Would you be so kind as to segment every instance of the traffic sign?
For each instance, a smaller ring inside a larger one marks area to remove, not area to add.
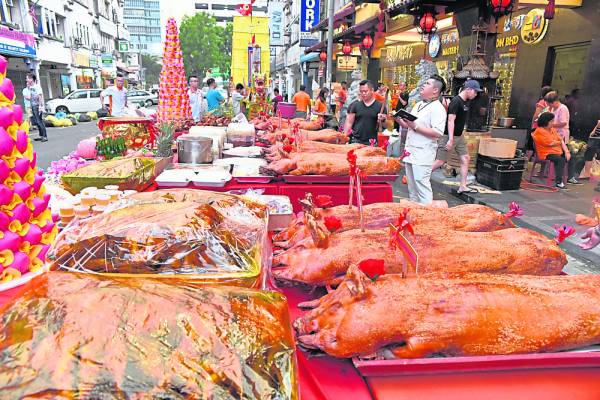
[[[130,52],[130,43],[127,41],[120,41],[119,40],[118,45],[119,52],[125,53],[126,52]]]

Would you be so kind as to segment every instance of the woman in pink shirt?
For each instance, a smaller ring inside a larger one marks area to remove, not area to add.
[[[566,105],[562,104],[559,99],[557,92],[552,91],[548,93],[544,98],[549,107],[549,111],[553,113],[555,117],[552,127],[554,127],[565,143],[568,143],[570,134],[569,127],[570,114],[568,109]]]

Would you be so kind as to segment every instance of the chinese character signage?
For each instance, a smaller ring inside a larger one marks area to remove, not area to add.
[[[283,46],[284,44],[283,19],[284,3],[269,3],[269,24],[270,46]]]

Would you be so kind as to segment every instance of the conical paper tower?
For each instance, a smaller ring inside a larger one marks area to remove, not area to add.
[[[15,95],[13,84],[6,76],[8,61],[0,55],[0,285],[31,271],[36,271],[43,267],[46,254],[57,233],[57,228],[54,223],[48,205],[51,196],[45,193],[42,171],[36,169],[36,155],[28,138],[29,127],[26,116],[20,105],[14,105]]]
[[[171,18],[167,21],[165,44],[163,56],[163,64],[160,77],[160,85],[159,102],[157,114],[157,118],[159,122],[166,121],[175,121],[191,119],[192,117],[187,89],[187,85],[182,53],[180,46],[178,30],[175,19]]]

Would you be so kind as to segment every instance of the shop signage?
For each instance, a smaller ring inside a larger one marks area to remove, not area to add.
[[[337,61],[337,69],[341,71],[352,71],[357,69],[358,67],[358,58],[350,55],[346,56],[338,56]]]
[[[441,45],[441,39],[439,35],[435,34],[430,38],[428,46],[428,52],[430,57],[434,58],[438,56]]]
[[[424,51],[424,43],[417,43],[413,44],[394,46],[386,48],[385,62],[387,66],[393,66],[399,64],[416,61],[421,57]]]
[[[320,13],[320,0],[301,0],[300,27],[300,32],[310,32],[313,26],[319,22]]]
[[[120,40],[118,42],[118,46],[119,52],[126,53],[126,52],[130,52],[130,45],[128,41],[124,41]]]
[[[295,65],[299,64],[301,55],[302,52],[299,44],[295,44],[294,46],[290,47],[286,53],[286,57],[285,64],[287,66]]]
[[[0,26],[0,54],[2,54],[20,57],[36,57],[35,40],[33,35],[28,34],[15,30],[11,30],[3,26]]]
[[[271,1],[268,7],[269,21],[269,30],[270,46],[283,46],[284,44],[283,20],[284,4],[282,3],[273,3]]]
[[[94,69],[97,69],[99,65],[97,56],[96,55],[92,55],[89,60],[89,66]]]
[[[518,44],[520,39],[519,35],[515,34],[516,35],[504,36],[498,37],[496,41],[496,47],[497,49],[501,49],[505,47],[514,46]]]
[[[445,32],[441,34],[441,47],[442,53],[441,51],[442,56],[451,56],[459,54],[459,34],[457,30],[450,30],[452,31]]]
[[[521,37],[523,41],[528,44],[535,44],[540,42],[544,38],[547,31],[548,26],[548,22],[544,17],[544,9],[533,9],[526,14],[523,24],[521,28]]]
[[[74,56],[75,62],[76,65],[82,67],[89,67],[90,65],[90,58],[87,54],[79,52],[75,52]]]
[[[102,68],[105,69],[114,69],[115,67],[113,56],[112,54],[102,54],[101,57]]]

